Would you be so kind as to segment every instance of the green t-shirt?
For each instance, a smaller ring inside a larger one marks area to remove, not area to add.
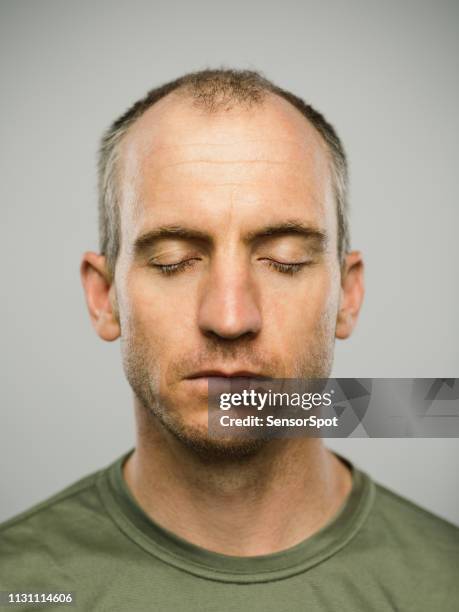
[[[336,516],[312,537],[282,552],[254,557],[234,557],[211,552],[190,543],[155,524],[136,503],[125,483],[121,468],[132,449],[106,468],[87,476],[45,501],[0,526],[0,591],[23,593],[75,593],[74,605],[58,605],[59,609],[114,612],[155,611],[243,612],[334,611],[344,612],[371,611],[459,612],[459,529],[376,483],[366,474],[347,462],[352,471],[353,485],[350,495]],[[33,609],[17,604],[12,609]],[[35,604],[34,609],[49,609],[50,605],[43,607]]]

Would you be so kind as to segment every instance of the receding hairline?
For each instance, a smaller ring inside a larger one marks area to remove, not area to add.
[[[163,115],[169,114],[176,109],[184,108],[196,110],[201,117],[223,116],[239,110],[245,113],[256,112],[261,108],[265,107],[271,103],[283,113],[290,123],[294,120],[300,127],[301,123],[314,137],[314,144],[319,146],[330,166],[333,162],[328,143],[313,123],[290,102],[277,93],[265,90],[263,96],[254,101],[244,103],[237,100],[228,100],[226,104],[221,104],[210,109],[197,103],[192,90],[185,85],[172,91],[144,110],[127,128],[116,145],[121,153],[124,142],[134,137],[136,133],[142,132],[143,122],[148,120],[148,115],[155,114],[158,124]],[[294,128],[295,136],[298,130]]]
[[[101,253],[106,255],[110,276],[114,271],[120,244],[120,200],[119,162],[122,155],[120,148],[126,137],[150,109],[168,105],[172,97],[187,99],[194,108],[200,108],[204,114],[222,113],[235,108],[250,109],[261,106],[268,97],[279,100],[284,109],[295,109],[294,117],[307,120],[302,125],[307,126],[323,150],[331,176],[331,182],[337,206],[338,224],[338,253],[341,263],[349,246],[348,203],[347,199],[348,173],[346,155],[339,137],[334,128],[321,113],[298,96],[276,85],[257,72],[228,69],[216,69],[190,73],[151,90],[114,121],[103,135],[99,152],[99,240]]]

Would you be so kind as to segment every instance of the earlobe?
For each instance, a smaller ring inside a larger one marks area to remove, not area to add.
[[[80,270],[81,278],[86,297],[86,301],[92,324],[98,334],[103,340],[110,341],[116,340],[120,335],[120,328],[117,311],[114,307],[113,284],[109,279],[106,263],[106,258],[102,255],[92,252],[88,252],[83,255]]]
[[[361,252],[354,251],[347,254],[342,273],[341,280],[341,297],[340,304],[337,316],[337,321],[335,334],[338,339],[347,339],[352,333],[357,321],[364,297],[364,266]]]

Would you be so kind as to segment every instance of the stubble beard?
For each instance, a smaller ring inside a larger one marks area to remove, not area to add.
[[[264,435],[258,432],[256,438],[249,435],[234,435],[224,438],[210,436],[206,425],[194,425],[186,422],[183,412],[165,395],[160,393],[160,377],[158,369],[148,365],[155,363],[155,357],[148,352],[149,343],[146,338],[131,336],[129,341],[121,339],[124,371],[141,410],[142,425],[139,429],[148,436],[148,430],[172,437],[194,454],[198,458],[207,463],[220,463],[242,461],[257,455],[272,441],[272,435]],[[328,378],[332,369],[334,338],[324,320],[315,334],[315,342],[298,358],[291,371],[287,372],[280,367],[272,367],[272,360],[261,369],[273,378]],[[238,355],[251,355],[244,347]],[[208,362],[212,362],[211,358],[215,354],[212,349],[208,354]],[[190,359],[179,362],[178,371],[183,363],[189,364]]]

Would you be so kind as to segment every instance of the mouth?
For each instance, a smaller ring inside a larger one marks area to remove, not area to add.
[[[205,369],[194,372],[183,379],[183,381],[191,394],[195,397],[199,397],[205,400],[209,401],[211,397],[217,397],[224,392],[241,393],[254,385],[256,380],[265,381],[269,379],[266,375],[254,371],[242,369],[235,370],[217,369]]]
[[[263,379],[267,377],[258,373],[247,370],[242,370],[230,371],[211,369],[213,370],[205,370],[194,373],[186,377],[189,380],[201,379],[222,378],[244,378]]]

